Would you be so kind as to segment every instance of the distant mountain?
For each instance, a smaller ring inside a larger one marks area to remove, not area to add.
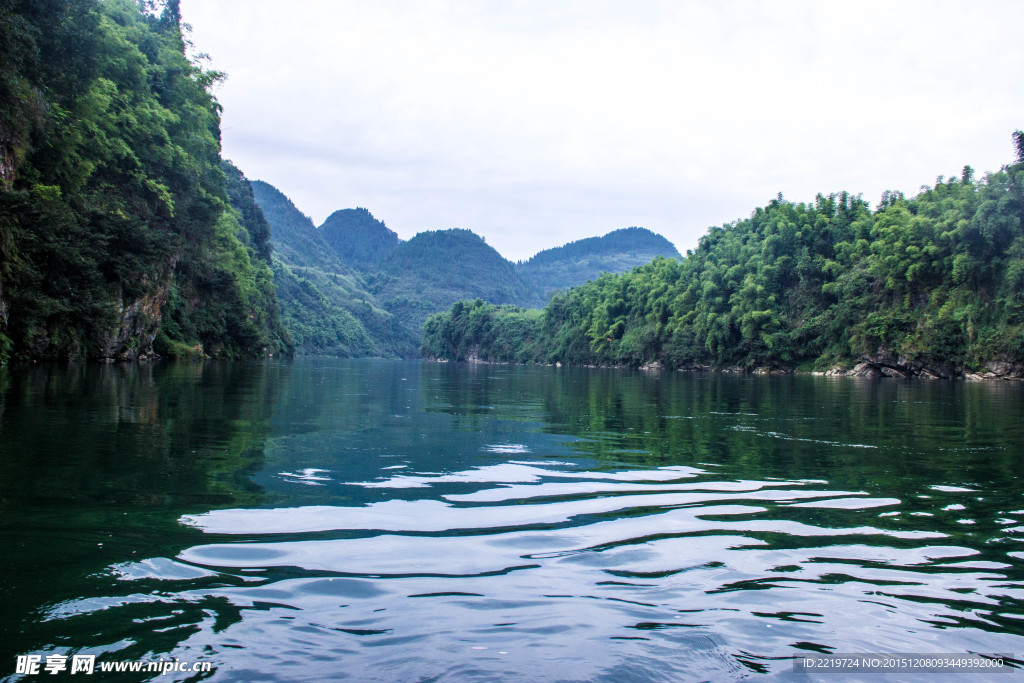
[[[251,183],[255,199],[267,221],[271,226],[271,239],[275,256],[290,266],[313,267],[333,273],[353,274],[353,269],[340,258],[311,220],[298,209],[287,196],[271,184],[254,179]]]
[[[380,307],[374,296],[365,289],[361,280],[354,283],[351,279],[308,268],[292,268],[279,260],[274,261],[274,280],[281,309],[281,317],[295,344],[295,352],[301,355],[325,355],[345,357],[410,357],[417,347],[419,336],[402,324],[396,316]]]
[[[274,257],[274,275],[283,323],[294,341],[297,353],[348,356],[416,356],[424,322],[431,314],[447,310],[455,301],[478,298],[492,304],[543,306],[551,292],[583,284],[605,272],[621,272],[646,263],[658,255],[678,257],[678,252],[666,239],[642,228],[629,228],[543,251],[524,263],[512,264],[471,230],[455,229],[421,232],[406,242],[364,208],[338,210],[318,228],[281,192],[266,182],[252,181],[254,196],[270,226]]]
[[[319,228],[324,239],[343,260],[362,271],[376,270],[385,257],[399,244],[400,240],[397,234],[386,227],[384,223],[378,220],[366,208],[336,210]]]
[[[483,238],[464,228],[423,232],[397,245],[383,261],[381,273],[370,280],[372,289],[384,307],[395,314],[419,334],[422,323],[432,313],[445,310],[457,300],[479,298],[495,304],[525,302],[534,296],[516,273],[514,265],[486,243]]]
[[[393,315],[378,304],[377,299],[368,290],[362,275],[342,259],[308,217],[301,213],[286,196],[270,184],[260,181],[252,181],[254,196],[269,224],[274,254],[273,272],[283,324],[293,339],[297,353],[311,355],[406,357],[414,353],[419,339],[418,334],[405,326]]]
[[[571,242],[563,246],[541,251],[528,260],[517,264],[516,271],[524,282],[538,294],[527,304],[544,305],[552,293],[582,284],[597,277],[606,272],[612,273],[625,272],[637,266],[647,264],[657,256],[680,258],[678,251],[666,238],[639,226],[612,231],[602,237],[593,237]]]

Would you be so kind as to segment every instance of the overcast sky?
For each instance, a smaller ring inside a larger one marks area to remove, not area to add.
[[[663,234],[685,253],[709,227],[742,219],[780,193],[792,201],[813,201],[816,194],[849,191],[875,203],[886,188],[913,194],[940,175],[958,174],[966,163],[984,174],[1014,160],[1010,133],[1024,127],[1024,3],[1012,0],[841,2],[597,1],[181,0],[196,51],[210,54],[209,66],[228,74],[215,93],[223,107],[223,153],[251,177],[276,185],[319,225],[333,210],[364,206],[405,239],[424,229],[471,228],[511,260],[524,259],[541,249],[635,224]]]

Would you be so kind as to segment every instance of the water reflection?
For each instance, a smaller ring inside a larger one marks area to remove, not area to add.
[[[214,365],[161,368],[91,368],[9,379],[4,396],[2,484],[7,548],[19,557],[3,585],[23,594],[4,624],[17,652],[86,650],[117,660],[159,655],[214,662],[213,680],[494,680],[733,680],[754,672],[786,675],[801,652],[1019,652],[1024,636],[1024,505],[1019,487],[1023,397],[1020,385],[870,381],[804,377],[760,378],[549,368],[307,360],[288,365]],[[64,499],[43,484],[19,488],[16,479],[48,468],[71,468],[60,481],[73,489]],[[83,549],[63,562],[58,540]],[[26,550],[28,537],[49,541],[49,550]]]
[[[210,363],[166,365],[44,365],[0,371],[3,409],[0,431],[0,541],[4,561],[0,566],[4,618],[0,624],[0,673],[12,673],[15,655],[28,652],[97,647],[101,651],[118,642],[128,655],[171,649],[178,640],[166,633],[153,639],[141,636],[148,628],[127,614],[135,610],[122,592],[112,568],[152,556],[159,565],[196,541],[197,534],[176,522],[181,514],[221,505],[258,504],[263,494],[248,476],[261,468],[276,387],[289,382],[278,367]],[[99,619],[99,626],[63,620],[62,605],[84,600],[117,610],[117,617]]]

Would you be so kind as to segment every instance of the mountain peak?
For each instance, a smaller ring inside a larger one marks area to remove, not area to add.
[[[613,273],[626,271],[649,262],[657,255],[678,259],[681,255],[666,238],[643,227],[629,227],[612,231],[603,236],[581,239],[564,245],[539,252],[528,260],[517,264],[516,269],[521,277],[543,296],[533,303],[543,305],[550,293],[580,285],[589,280],[595,279],[605,272]]]
[[[325,240],[345,261],[363,270],[373,268],[383,260],[401,241],[396,233],[386,227],[383,222],[375,218],[369,210],[360,207],[353,209],[343,209],[334,212],[326,219],[319,229]]]

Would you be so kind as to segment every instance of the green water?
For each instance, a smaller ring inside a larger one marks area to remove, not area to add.
[[[713,681],[771,677],[808,681],[792,671],[794,658],[815,652],[1010,653],[1019,661],[1024,651],[1024,386],[1018,384],[777,377],[308,359],[292,363],[38,366],[0,371],[0,679],[53,680],[62,676],[15,674],[17,655],[94,654],[98,662],[171,659],[211,663],[208,674],[118,675],[117,680],[301,681],[352,680]]]

